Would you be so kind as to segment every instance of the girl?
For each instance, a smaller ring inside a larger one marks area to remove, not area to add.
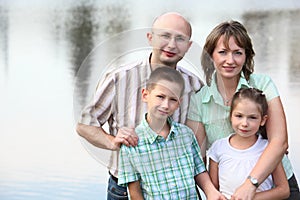
[[[265,131],[265,125],[267,118],[267,114],[268,104],[265,96],[259,89],[249,88],[246,89],[240,89],[233,97],[231,105],[230,116],[231,125],[234,131],[232,135],[215,141],[208,151],[209,163],[209,173],[213,183],[229,200],[235,191],[243,182],[246,179],[252,182],[257,188],[254,198],[255,200],[260,199],[267,200],[284,199],[289,197],[289,188],[283,167],[281,162],[270,175],[264,182],[260,183],[249,175],[252,169],[255,165],[260,156],[268,144]]]

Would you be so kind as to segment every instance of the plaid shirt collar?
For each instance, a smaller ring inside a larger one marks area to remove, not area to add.
[[[141,137],[145,138],[150,144],[154,143],[155,141],[159,142],[163,141],[167,141],[173,139],[178,133],[179,132],[174,129],[176,129],[174,125],[174,121],[169,116],[167,119],[167,123],[171,126],[170,131],[166,140],[161,136],[159,135],[151,129],[146,119],[147,115],[147,112],[141,123],[141,127],[142,125],[144,130],[142,133]]]

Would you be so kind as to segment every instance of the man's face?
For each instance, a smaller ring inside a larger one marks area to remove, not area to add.
[[[192,43],[190,40],[190,35],[191,35],[189,26],[186,21],[179,16],[175,15],[170,15],[156,21],[153,26],[152,32],[147,35],[150,44],[153,48],[151,62],[152,65],[155,64],[174,67],[175,68],[177,64],[183,57],[190,47]]]

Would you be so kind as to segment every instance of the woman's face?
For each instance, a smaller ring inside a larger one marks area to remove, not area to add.
[[[221,36],[217,43],[217,44],[213,52],[212,56],[216,71],[219,74],[217,75],[223,77],[221,78],[229,79],[239,77],[243,66],[246,60],[246,58],[245,49],[238,46],[235,41],[233,37],[230,37],[228,44],[229,48],[226,48],[224,44],[224,36]]]

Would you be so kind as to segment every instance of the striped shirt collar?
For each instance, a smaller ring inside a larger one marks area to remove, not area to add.
[[[141,127],[145,130],[143,132],[142,130],[140,137],[145,139],[146,140],[151,144],[155,142],[156,141],[161,142],[162,140],[167,141],[173,139],[178,133],[179,132],[175,130],[174,121],[169,116],[167,119],[168,124],[171,126],[170,131],[166,140],[164,140],[162,136],[159,135],[151,129],[146,119],[147,115],[147,112],[144,117],[139,127]]]
[[[218,90],[216,80],[216,72],[214,72],[212,76],[212,78],[211,85],[206,87],[208,87],[208,93],[210,93],[202,98],[202,103],[207,103],[212,99],[217,103],[221,105],[223,104],[222,96],[221,95]],[[249,88],[251,87],[245,77],[243,72],[241,72],[241,74],[236,91],[243,87],[244,88]]]

